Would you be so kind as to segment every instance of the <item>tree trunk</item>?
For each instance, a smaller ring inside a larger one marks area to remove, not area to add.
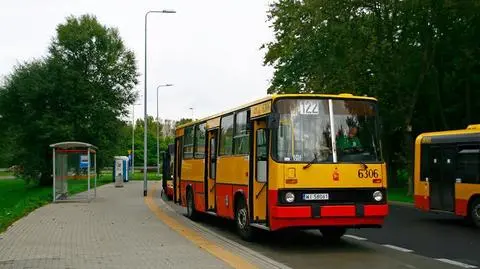
[[[423,66],[421,71],[415,88],[412,95],[412,101],[408,110],[406,119],[405,123],[405,127],[408,128],[406,132],[404,132],[404,138],[406,145],[407,167],[409,176],[408,177],[408,191],[407,195],[409,196],[413,195],[413,186],[414,186],[413,182],[414,178],[413,169],[414,165],[413,164],[414,142],[412,138],[411,128],[411,124],[413,116],[417,102],[418,96],[420,89],[424,82],[426,76],[430,70],[432,63],[431,63],[435,56],[436,48],[435,44],[432,44],[431,35],[426,43],[422,60]],[[431,54],[428,52],[431,47]]]
[[[471,101],[472,103],[471,96],[470,80],[468,75],[465,83],[466,83],[465,103],[465,110],[466,108],[465,115],[466,125],[470,124],[471,122]],[[466,73],[469,74],[469,72]]]
[[[405,147],[407,148],[406,155],[406,165],[408,173],[408,184],[407,182],[408,187],[407,196],[409,196],[413,195],[414,189],[414,185],[413,181],[414,175],[413,166],[414,168],[413,161],[414,149],[415,147],[414,142],[412,136],[411,130],[407,130],[404,135],[405,143],[406,143]]]

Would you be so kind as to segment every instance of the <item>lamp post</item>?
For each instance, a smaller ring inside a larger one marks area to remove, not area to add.
[[[145,37],[144,44],[145,48],[144,63],[145,67],[144,72],[145,72],[144,79],[144,190],[143,192],[144,196],[147,196],[147,154],[148,156],[147,147],[147,132],[148,128],[147,123],[147,20],[148,14],[153,13],[176,13],[176,11],[168,10],[163,10],[159,11],[155,10],[151,10],[145,13],[144,22],[144,39]]]
[[[174,85],[172,84],[163,84],[157,86],[157,95],[156,99],[157,103],[157,113],[156,117],[157,123],[156,133],[157,139],[157,176],[161,175],[160,174],[159,153],[160,155],[159,148],[159,104],[158,100],[159,96],[159,88],[162,87],[169,87]]]
[[[191,116],[192,122],[194,119],[194,108],[192,107],[189,108],[191,111],[192,118]]]

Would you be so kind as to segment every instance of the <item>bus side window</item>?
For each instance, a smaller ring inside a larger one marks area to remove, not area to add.
[[[461,183],[480,184],[480,148],[477,146],[459,146],[457,165],[456,170],[457,178],[461,179]]]

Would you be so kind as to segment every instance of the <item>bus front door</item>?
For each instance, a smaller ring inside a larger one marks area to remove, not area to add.
[[[218,130],[213,130],[208,132],[208,152],[206,165],[209,167],[207,167],[206,190],[208,190],[207,201],[207,211],[216,212],[216,188],[215,184],[217,165],[217,153],[216,149],[217,141],[217,136]]]
[[[267,203],[268,181],[268,158],[269,138],[265,120],[257,120],[253,122],[253,138],[255,142],[253,148],[253,158],[250,159],[253,163],[253,175],[251,185],[251,198],[252,204],[251,217],[253,222],[265,225],[267,217]]]
[[[430,150],[429,176],[430,208],[435,210],[454,211],[455,181],[455,169],[454,162],[456,153],[455,148],[445,147],[446,148],[436,147],[432,147]]]

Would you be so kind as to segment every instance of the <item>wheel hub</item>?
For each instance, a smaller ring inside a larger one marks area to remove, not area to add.
[[[190,195],[189,194],[189,199],[187,201],[188,206],[187,207],[187,212],[189,216],[193,210],[193,200],[192,200]]]
[[[242,208],[242,209],[239,210],[238,215],[238,224],[241,229],[243,229],[246,225],[247,221],[246,210]]]
[[[480,204],[479,204],[475,206],[474,211],[474,216],[476,219],[480,219]]]

